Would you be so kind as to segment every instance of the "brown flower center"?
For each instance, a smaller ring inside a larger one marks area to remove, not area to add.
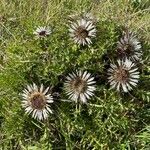
[[[118,81],[122,83],[123,81],[123,83],[127,81],[129,77],[129,72],[125,69],[121,67],[119,68],[116,70],[115,70],[114,74],[114,78],[117,82]]]
[[[78,93],[84,93],[86,90],[87,89],[87,85],[86,81],[82,80],[82,79],[78,77],[72,81],[71,84],[71,88],[77,92]]]
[[[133,45],[129,44],[125,44],[124,46],[123,44],[123,47],[119,49],[118,50],[119,54],[124,55],[124,54],[130,56],[134,54],[133,48],[134,49]]]
[[[44,108],[46,104],[46,100],[43,94],[38,92],[34,92],[36,93],[31,94],[30,101],[32,108],[41,110],[42,109]]]
[[[79,26],[76,31],[75,34],[78,38],[82,39],[86,39],[84,38],[88,37],[88,32],[84,27],[80,26]]]
[[[126,53],[128,54],[132,54],[133,50],[133,46],[130,44],[126,44],[124,50],[125,48]]]
[[[40,32],[39,33],[40,36],[45,36],[46,35],[46,31],[42,31]]]

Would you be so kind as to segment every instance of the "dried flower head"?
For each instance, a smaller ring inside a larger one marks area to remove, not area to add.
[[[116,88],[118,92],[119,91],[122,91],[127,92],[131,90],[132,90],[133,87],[137,86],[137,85],[139,78],[139,72],[137,71],[138,69],[134,63],[127,59],[123,60],[119,60],[118,59],[117,64],[111,64],[111,68],[108,71],[109,78],[108,76],[108,78],[111,88]]]
[[[77,21],[72,23],[69,30],[70,31],[70,35],[74,41],[76,43],[82,45],[88,45],[92,43],[91,39],[96,36],[96,30],[95,26],[92,21],[88,21],[84,19],[80,19],[82,20],[77,20]]]
[[[32,112],[32,117],[36,119],[41,120],[48,118],[48,114],[51,113],[52,113],[52,111],[50,107],[50,103],[53,103],[53,99],[51,95],[52,94],[47,94],[49,89],[49,87],[44,90],[44,88],[42,84],[38,90],[38,88],[36,84],[34,82],[33,85],[27,85],[27,88],[23,90],[22,97],[23,97],[22,104],[23,108],[25,108],[25,112],[28,114],[31,114]]]
[[[35,34],[37,38],[43,38],[51,34],[51,29],[49,27],[43,26],[45,27],[39,27],[32,33]]]
[[[125,32],[124,34],[118,43],[117,50],[117,51],[120,56],[125,58],[126,56],[129,59],[133,60],[131,61],[140,60],[142,54],[141,49],[141,45],[137,38],[136,37],[134,33],[130,32]]]
[[[65,83],[65,90],[70,99],[77,102],[78,100],[82,102],[82,103],[86,103],[88,98],[89,100],[90,98],[90,97],[94,95],[93,93],[95,90],[95,84],[96,82],[94,81],[94,77],[91,77],[91,74],[86,71],[85,72],[81,71],[78,71],[78,72],[70,74],[66,77],[67,79]]]

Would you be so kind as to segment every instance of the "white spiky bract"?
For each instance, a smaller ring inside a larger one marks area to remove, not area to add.
[[[141,59],[142,53],[141,49],[141,45],[135,34],[132,32],[125,32],[124,34],[118,43],[117,48],[118,52],[125,57],[128,57],[126,58],[133,60],[131,61],[136,61]]]
[[[139,80],[139,71],[137,71],[138,69],[135,64],[136,63],[134,63],[128,59],[127,58],[124,60],[119,60],[118,59],[117,64],[111,64],[111,68],[108,71],[109,78],[108,76],[108,78],[111,88],[114,88],[118,90],[116,91],[120,91],[127,92],[131,90],[132,90],[133,87],[136,87]]]
[[[50,93],[49,95],[48,93],[49,87],[47,87],[44,91],[44,87],[42,83],[39,89],[35,83],[32,84],[34,85],[27,85],[27,88],[23,90],[23,93],[21,94],[23,99],[22,102],[22,107],[25,108],[25,113],[30,114],[32,114],[32,117],[36,119],[41,120],[48,118],[49,113],[53,113],[51,109],[50,104],[53,103],[53,98]]]
[[[52,32],[50,28],[45,26],[41,27],[39,27],[32,33],[35,34],[37,38],[43,38],[50,35]]]
[[[89,98],[95,94],[92,92],[94,92],[96,88],[95,89],[95,84],[96,82],[94,81],[94,77],[90,76],[92,75],[86,71],[82,72],[84,71],[77,71],[75,72],[70,74],[66,77],[65,88],[66,94],[70,97],[68,98],[76,102],[81,101],[79,102],[86,103],[88,99],[91,99]]]
[[[79,19],[81,20],[77,20],[76,22],[71,23],[69,31],[70,31],[70,35],[71,37],[74,41],[76,43],[80,45],[90,45],[92,43],[91,39],[96,36],[96,30],[95,26],[92,21],[89,20],[89,21],[85,19]]]

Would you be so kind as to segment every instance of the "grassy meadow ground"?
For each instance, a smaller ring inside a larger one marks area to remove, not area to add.
[[[53,150],[57,149],[62,150],[150,150],[150,53],[150,5],[148,0],[55,0],[1,0],[0,3],[0,150]],[[106,75],[110,60],[115,62],[116,54],[116,43],[121,36],[122,30],[127,27],[136,33],[142,45],[143,56],[142,61],[138,64],[140,72],[140,81],[138,85],[134,90],[127,94],[119,93],[114,90],[110,90]],[[42,83],[47,86],[51,86],[51,93],[60,93],[60,96],[54,95],[54,114],[50,115],[48,120],[42,121],[38,121],[25,114],[24,110],[21,106],[21,98],[20,94],[25,86],[33,82],[39,85]],[[67,99],[63,89],[63,82],[66,75],[70,72],[76,69],[87,70],[93,74],[97,82],[97,89],[93,98],[89,100],[87,105],[77,105],[74,103],[65,102],[59,100]],[[70,38],[68,30],[68,15],[82,12],[85,11],[93,13],[98,19],[96,26],[97,30],[97,35],[90,47],[81,47],[75,44]],[[50,26],[52,29],[52,34],[44,40],[35,39],[33,32],[39,26]]]

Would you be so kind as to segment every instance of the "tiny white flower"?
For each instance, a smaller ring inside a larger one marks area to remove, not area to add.
[[[139,80],[139,71],[137,71],[138,69],[135,64],[136,63],[131,62],[130,60],[126,58],[125,60],[119,60],[118,59],[117,64],[113,64],[109,65],[112,67],[108,70],[108,76],[109,74],[108,81],[110,84],[111,88],[114,88],[118,90],[116,91],[122,91],[127,92],[131,90],[132,90],[133,87],[137,86],[137,84]]]
[[[88,21],[93,21],[91,22],[96,23],[98,20],[99,19],[92,14],[93,13],[88,12],[84,12],[82,16],[82,18]]]
[[[50,28],[45,26],[43,27],[39,27],[32,33],[35,34],[37,38],[43,38],[51,34],[52,33]]]
[[[80,18],[79,14],[75,13],[70,15],[69,14],[68,19],[69,23],[71,23],[75,21],[76,20],[80,19]]]
[[[81,20],[76,20],[78,21],[74,22],[70,25],[70,30],[69,28],[71,38],[73,39],[75,43],[79,44],[85,46],[83,45],[88,45],[92,43],[91,39],[96,36],[96,30],[95,26],[92,21],[89,20],[88,22],[86,19],[79,19]]]
[[[137,61],[141,59],[142,53],[141,49],[141,45],[139,41],[136,37],[136,35],[132,32],[125,32],[124,34],[118,43],[117,48],[117,50],[118,54],[122,56],[123,57],[127,57],[127,58],[132,60],[133,61]]]
[[[23,99],[22,102],[22,107],[26,110],[24,111],[28,114],[32,114],[32,117],[39,120],[47,119],[50,112],[51,114],[52,112],[50,105],[52,102],[53,104],[53,99],[51,95],[52,94],[48,94],[49,87],[48,87],[44,90],[43,84],[42,84],[39,89],[35,83],[32,84],[34,85],[27,85],[27,88],[23,90],[23,93],[21,94]]]
[[[94,92],[96,88],[95,89],[95,84],[96,82],[94,81],[94,77],[91,77],[91,74],[86,71],[82,72],[84,71],[77,71],[74,73],[70,74],[66,77],[66,81],[64,85],[65,87],[64,86],[67,95],[68,95],[71,100],[76,101],[74,102],[81,101],[82,103],[86,103],[88,99],[91,99],[89,98],[95,94],[92,92]]]
[[[75,13],[68,16],[68,19],[70,23],[72,23],[76,21],[77,20],[83,19],[87,21],[92,21],[94,25],[98,20],[98,18],[94,16],[91,12],[84,12],[86,11],[79,13]]]

